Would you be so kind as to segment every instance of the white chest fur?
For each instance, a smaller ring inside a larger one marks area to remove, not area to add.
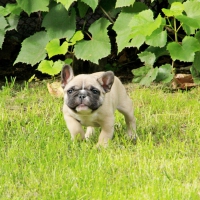
[[[73,111],[66,106],[64,106],[64,112],[68,113],[69,115],[78,121],[84,126],[88,126],[99,127],[100,125],[99,121],[100,123],[99,115],[96,111],[86,110],[86,111],[81,113],[77,113]]]

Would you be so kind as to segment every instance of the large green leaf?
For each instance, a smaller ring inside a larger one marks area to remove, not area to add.
[[[157,67],[155,68],[151,68],[145,76],[141,79],[139,83],[141,85],[145,85],[143,86],[149,87],[151,83],[155,80],[158,73],[158,68]]]
[[[196,38],[187,36],[183,39],[182,44],[182,45],[176,42],[169,43],[167,46],[167,50],[168,50],[170,54],[172,59],[174,60],[178,60],[188,62],[193,62],[195,53],[196,51],[200,51],[200,44]]]
[[[117,9],[115,8],[116,0],[108,0],[110,1],[106,0],[100,0],[99,3],[98,7],[99,6],[100,6],[107,12],[108,12],[109,15],[112,16],[112,11],[114,11],[114,12],[119,10],[119,8]]]
[[[134,4],[135,0],[117,0],[116,3],[115,7],[117,8],[120,7],[124,7],[129,6]]]
[[[143,35],[138,35],[140,34],[136,35],[131,39],[130,43],[129,41],[129,45],[126,46],[128,47],[137,47],[139,50],[139,48],[145,41],[146,37]],[[130,37],[129,35],[128,39]]]
[[[156,67],[154,68],[149,66],[145,66],[135,69],[132,70],[132,72],[134,75],[133,81],[134,83],[138,83],[141,85],[147,86],[148,87],[154,80],[158,82],[168,83],[169,82],[173,79],[172,68],[172,66],[168,64],[161,66],[160,68]]]
[[[28,63],[26,64],[31,64],[32,66],[44,59],[46,57],[46,53],[45,48],[49,40],[49,38],[46,32],[42,31],[44,32],[38,32],[28,38],[25,39],[22,43],[22,47],[20,53],[19,53],[17,58],[14,63],[15,64],[19,62]]]
[[[72,15],[69,15],[69,13],[62,4],[57,4],[59,5],[54,6],[44,18],[42,25],[43,26],[45,27],[50,38],[50,39],[59,38],[71,38],[75,32],[76,26],[76,18],[75,11],[73,8],[70,13]]]
[[[136,69],[133,69],[132,72],[134,76],[133,80],[131,80],[135,83],[139,83],[141,80],[141,79],[145,77],[145,76],[151,68],[150,66],[143,66]]]
[[[162,19],[160,15],[154,20],[153,17],[153,12],[150,10],[145,10],[136,15],[134,15],[129,25],[131,28],[132,29],[130,37],[133,38],[138,35],[150,36],[154,30],[155,31],[158,27],[159,28],[162,23]]]
[[[1,49],[4,41],[5,35],[5,31],[0,29],[0,49]]]
[[[92,35],[92,36],[91,40],[87,41],[83,40],[77,43],[74,50],[76,57],[83,60],[90,60],[90,61],[95,63],[98,64],[98,60],[110,54],[111,47],[109,38],[107,34],[107,28],[110,23],[109,21],[104,18],[101,18],[93,23],[89,29],[89,31]]]
[[[84,37],[83,33],[81,32],[83,31],[76,31],[76,32],[70,40],[70,44],[71,43],[70,45],[74,45],[76,42],[82,40]]]
[[[195,37],[199,42],[200,44],[200,31],[197,31],[195,35]]]
[[[185,0],[168,0],[168,3],[171,4],[175,2],[183,2]]]
[[[185,1],[187,2],[183,3],[185,10],[185,12],[187,16],[183,15],[184,16],[176,16],[177,19],[183,23],[183,28],[187,35],[195,34],[197,28],[198,30],[200,26],[200,2],[194,1]]]
[[[195,34],[197,28],[198,29],[200,27],[199,20],[197,19],[192,18],[185,15],[179,15],[181,16],[176,16],[176,20],[177,18],[182,24],[182,26],[187,35]]]
[[[2,16],[6,16],[11,13],[17,15],[21,15],[19,14],[23,11],[22,10],[18,4],[16,3],[11,3],[13,4],[8,3],[7,2],[6,7],[0,6],[0,15]]]
[[[85,17],[86,14],[89,8],[90,7],[86,4],[80,1],[78,1],[78,7],[77,5],[79,15],[81,18]]]
[[[143,86],[149,87],[152,82],[156,79],[158,72],[158,68],[157,67],[155,68],[151,68],[148,72],[141,80],[139,83],[141,85],[145,85]]]
[[[200,84],[200,51],[198,52],[196,52],[195,55],[194,61],[192,65],[191,72],[193,79],[196,84]]]
[[[93,12],[95,10],[98,5],[98,2],[100,1],[96,0],[80,0],[92,8]]]
[[[167,47],[161,47],[163,48],[150,46],[144,51],[147,51],[155,54],[156,58],[156,59],[160,57],[161,56],[165,55],[169,55],[169,53],[166,48]]]
[[[0,29],[3,30],[7,27],[5,26],[8,26],[7,22],[3,16],[0,16],[0,25],[1,25]]]
[[[181,15],[182,15],[182,13],[184,9],[184,5],[180,2],[174,2],[173,4],[172,2],[170,9],[166,9],[164,7],[162,10],[164,14],[168,17],[176,16]]]
[[[199,22],[199,20],[195,19],[192,18],[184,15],[179,15],[181,16],[176,16],[176,20],[177,19],[184,24],[190,26],[194,28],[199,28],[200,27]]]
[[[146,44],[156,47],[164,47],[166,45],[167,39],[167,33],[165,29],[163,32],[161,28],[157,29],[151,34],[152,35],[146,37]]]
[[[31,13],[39,11],[46,11],[46,13],[49,9],[48,10],[49,1],[51,0],[16,0],[18,4],[24,11],[30,15]]]
[[[131,32],[131,27],[126,25],[131,21],[132,16],[141,11],[147,9],[147,7],[143,4],[139,2],[135,2],[137,3],[134,3],[133,7],[131,7],[123,8],[122,12],[119,15],[115,23],[114,22],[113,30],[117,33],[116,40],[118,47],[118,52],[121,52],[125,47],[129,47],[134,46],[139,48],[144,42],[145,41],[145,37],[143,35],[139,35],[135,36],[132,40],[131,39],[129,36]],[[131,42],[129,41],[131,40]],[[127,23],[124,23],[125,22]]]
[[[0,16],[0,22],[1,26],[0,31],[0,50],[2,47],[2,45],[4,41],[5,33],[5,29],[7,25],[8,27],[8,25],[4,17],[2,16]]]
[[[195,34],[196,31],[195,28],[194,28],[191,26],[185,25],[187,24],[182,24],[183,29],[188,36]]]
[[[155,62],[156,58],[155,54],[147,51],[145,51],[143,52],[139,54],[138,53],[138,57],[139,57],[141,61],[145,63],[145,66],[153,66],[154,62]]]
[[[71,58],[66,58],[68,59],[64,60],[64,63],[70,65],[73,61],[73,59]]]
[[[64,64],[64,62],[59,60],[55,62],[46,60],[43,60],[38,66],[37,70],[42,71],[40,72],[45,73],[53,76],[54,75],[55,75],[61,72],[61,70]]]
[[[183,2],[185,0],[168,0],[168,3],[171,4],[175,2]]]
[[[128,27],[124,21],[128,22],[132,18],[130,18],[132,14],[127,12],[123,12],[123,10],[119,15],[115,23],[114,22],[113,30],[115,30],[117,34],[116,39],[117,44],[118,48],[118,52],[121,52],[125,47],[129,45],[129,35],[131,30],[130,27]]]
[[[172,66],[170,64],[166,64],[164,65],[163,65],[158,68],[158,72],[157,76],[155,80],[157,82],[168,83],[172,80],[174,75],[172,73]]]
[[[6,28],[6,30],[10,30],[15,29],[16,30],[18,24],[19,18],[20,17],[14,14],[10,14],[7,18],[6,16],[6,19],[9,25],[10,26]]]
[[[67,53],[69,44],[65,41],[60,47],[60,40],[58,39],[54,39],[50,41],[47,45],[45,49],[46,49],[49,57],[50,59],[53,56],[61,54],[61,55],[65,55]]]
[[[141,85],[145,85],[143,86],[149,87],[151,83],[155,80],[158,74],[158,70],[159,71],[157,67],[155,68],[149,67],[151,66],[145,66],[135,69],[133,69],[132,72],[134,75],[134,77],[132,81],[135,83],[139,83]]]
[[[6,9],[8,12],[19,16],[22,11],[23,11],[21,7],[19,7],[21,6],[16,3],[12,4],[14,3],[11,4],[9,3],[7,4],[6,5]]]
[[[200,2],[198,1],[185,1],[187,2],[183,3],[185,10],[186,13],[188,17],[195,19],[200,20]],[[200,24],[199,20],[198,23]]]
[[[0,7],[0,16],[5,16],[9,14],[10,13],[5,7],[1,6]]]
[[[60,1],[61,5],[62,3],[64,7],[68,10],[72,3],[76,1],[77,0],[57,0],[58,4]]]

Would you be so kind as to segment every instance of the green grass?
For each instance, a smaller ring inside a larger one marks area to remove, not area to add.
[[[62,99],[57,99],[50,96],[44,83],[25,85],[6,85],[0,92],[0,199],[31,199],[98,200],[173,200],[200,200],[200,87],[187,92],[179,92],[171,93],[158,88],[140,88],[131,84],[127,86],[135,107],[135,115],[137,119],[137,130],[139,137],[137,145],[133,145],[125,138],[125,123],[123,117],[116,112],[115,136],[108,148],[99,150],[94,147],[97,141],[97,135],[89,142],[83,142],[79,143],[71,141],[62,114]]]

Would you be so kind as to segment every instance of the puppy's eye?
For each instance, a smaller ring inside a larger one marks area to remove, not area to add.
[[[70,89],[66,92],[69,94],[71,94],[73,91],[73,89]]]
[[[94,88],[93,88],[90,90],[94,93],[92,94],[99,94],[100,93],[99,90],[98,90]]]

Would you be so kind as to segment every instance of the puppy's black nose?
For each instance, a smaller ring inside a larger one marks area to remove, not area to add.
[[[83,100],[86,96],[86,94],[79,94],[78,98],[79,96],[79,99]]]

